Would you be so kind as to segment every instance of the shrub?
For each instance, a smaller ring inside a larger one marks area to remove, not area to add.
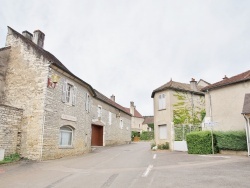
[[[200,131],[198,132],[194,132],[187,134],[187,139],[188,153],[191,154],[212,154],[212,145],[211,132],[209,131]],[[214,138],[213,142],[214,146],[214,151],[216,154],[217,150],[215,137],[212,138]]]
[[[154,132],[145,132],[147,131],[141,133],[143,134],[140,135],[140,139],[143,140],[153,140],[154,138]]]
[[[229,131],[225,132],[219,131],[217,131],[213,134],[215,134],[217,142],[218,149],[221,150],[226,150],[243,151],[247,151],[247,142],[246,135],[245,131]]]
[[[160,150],[168,150],[169,148],[169,143],[167,141],[165,144],[161,144],[157,145],[157,148]]]
[[[134,137],[140,137],[140,133],[135,131],[132,131],[131,134],[131,140],[134,140]]]
[[[20,158],[19,154],[12,154],[10,155],[5,157],[3,161],[0,161],[0,164],[4,164],[14,162],[20,160]]]

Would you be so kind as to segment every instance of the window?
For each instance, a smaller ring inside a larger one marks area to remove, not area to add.
[[[167,139],[167,125],[159,125],[159,139]]]
[[[73,130],[73,129],[68,126],[64,126],[60,128],[60,146],[72,146]]]
[[[120,119],[120,128],[123,129],[123,119]]]
[[[98,118],[101,118],[102,116],[102,107],[98,105]]]
[[[158,103],[159,101],[158,105],[159,103],[159,110],[166,109],[166,101],[165,94],[161,94],[160,93],[159,98]]]
[[[62,100],[63,102],[71,105],[75,105],[76,103],[76,88],[73,84],[69,83],[68,83],[65,79],[63,83],[62,94]]]
[[[85,109],[88,114],[90,111],[90,97],[88,93],[86,93],[85,102]]]
[[[109,112],[109,119],[108,120],[110,126],[112,123],[112,114],[113,113]]]

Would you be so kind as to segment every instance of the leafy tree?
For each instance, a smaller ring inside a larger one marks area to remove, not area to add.
[[[177,98],[178,102],[173,105],[174,106],[173,115],[173,120],[174,124],[186,124],[199,125],[202,121],[205,116],[206,113],[204,108],[201,107],[205,105],[204,104],[205,102],[203,97],[194,97],[193,94],[190,94],[186,92],[177,92],[173,95]]]

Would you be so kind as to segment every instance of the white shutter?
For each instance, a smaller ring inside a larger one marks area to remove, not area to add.
[[[166,107],[166,101],[165,94],[162,94],[162,109],[165,109]]]
[[[158,101],[159,109],[159,110],[162,109],[162,108],[161,95],[160,93]]]
[[[74,105],[75,107],[76,103],[76,99],[77,87],[74,86],[73,88],[72,95],[72,105]]]
[[[159,125],[159,139],[167,139],[167,125]]]
[[[67,83],[65,79],[64,78],[62,85],[62,102],[66,103],[64,102],[66,102],[66,97],[67,93],[66,89],[67,91]]]

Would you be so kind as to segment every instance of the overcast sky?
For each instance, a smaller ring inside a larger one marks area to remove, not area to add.
[[[153,90],[168,82],[171,78],[175,81],[187,83],[193,78],[197,80],[203,79],[211,83],[219,81],[226,75],[230,77],[250,69],[250,0],[228,0],[188,0],[77,0],[0,0],[0,47],[4,47],[8,25],[20,33],[25,30],[32,32],[39,29],[45,33],[45,41],[44,48],[58,58],[69,70],[108,97],[114,94],[118,103],[126,107],[130,106],[130,101],[134,101],[137,109],[142,115],[153,115],[153,101],[150,96]]]

